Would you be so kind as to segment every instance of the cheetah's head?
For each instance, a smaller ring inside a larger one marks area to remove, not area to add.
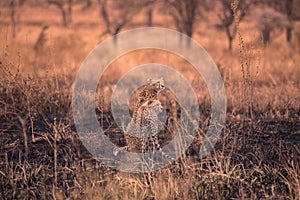
[[[160,91],[164,89],[165,89],[165,82],[163,78],[162,77],[158,79],[148,79],[148,85],[152,86],[154,87],[156,91]]]

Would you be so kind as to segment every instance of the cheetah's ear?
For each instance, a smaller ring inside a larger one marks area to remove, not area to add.
[[[152,81],[151,77],[150,79],[149,77],[147,80],[147,83],[151,83]]]
[[[164,84],[165,82],[164,78],[162,76],[160,79],[160,82]]]

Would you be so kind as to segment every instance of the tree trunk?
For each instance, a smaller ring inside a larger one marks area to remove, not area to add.
[[[231,34],[230,29],[230,25],[229,23],[226,27],[225,25],[225,30],[228,41],[228,51],[232,52],[232,45],[234,36]]]
[[[232,47],[233,39],[234,38],[230,37],[228,39],[228,51],[232,52]]]
[[[291,42],[292,35],[292,31],[293,27],[291,26],[293,23],[293,10],[294,0],[286,0],[285,5],[286,10],[286,14],[288,18],[289,22],[289,26],[286,29],[286,40],[287,42]]]
[[[67,22],[66,13],[64,9],[63,8],[62,6],[61,8],[62,18],[63,22],[63,26],[66,27],[67,27]]]
[[[100,7],[101,5],[100,14],[100,15],[103,19],[106,26],[106,30],[105,33],[111,33],[111,30],[109,18],[106,8],[107,0],[98,0],[98,3]]]
[[[149,8],[147,12],[148,22],[148,26],[151,27],[152,25],[152,17],[153,9],[151,8]]]
[[[286,30],[286,40],[287,42],[291,42],[292,34],[292,28],[291,27],[287,27]]]
[[[114,31],[113,40],[116,45],[117,42],[117,38],[118,34],[125,25],[127,22],[125,19],[123,22],[116,27]]]
[[[12,37],[15,38],[16,36],[16,21],[15,16],[16,18],[15,13],[15,4],[14,0],[13,0],[10,2],[10,6],[11,12],[10,14],[12,26]]]
[[[190,19],[185,25],[184,28],[185,26],[185,32],[187,35],[188,36],[192,38],[193,32],[193,27],[194,19]]]
[[[73,0],[68,0],[68,24],[71,24],[72,22],[72,12]]]
[[[266,28],[263,30],[262,29],[263,41],[264,45],[268,44],[270,41],[270,30]]]
[[[90,8],[92,3],[91,0],[86,0],[86,2],[84,6],[83,5],[82,10],[86,10],[86,9]]]

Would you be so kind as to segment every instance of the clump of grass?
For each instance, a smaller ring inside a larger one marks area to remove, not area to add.
[[[39,193],[30,194],[30,184],[38,185],[42,184],[42,187],[48,187],[46,182],[41,184],[37,178],[38,177],[45,179],[51,178],[47,162],[51,162],[52,158],[43,157],[44,151],[40,145],[44,142],[52,147],[54,154],[57,149],[55,145],[57,139],[56,134],[49,133],[49,130],[56,130],[55,118],[58,117],[63,124],[64,129],[59,133],[67,135],[71,133],[70,124],[71,120],[69,116],[69,94],[64,92],[64,86],[57,83],[58,76],[51,79],[50,75],[47,79],[39,79],[30,75],[26,76],[20,70],[21,64],[19,58],[16,63],[10,56],[8,47],[1,53],[1,59],[0,70],[2,75],[0,82],[0,98],[1,142],[3,146],[1,154],[1,161],[4,157],[5,162],[1,162],[8,171],[2,172],[4,179],[1,180],[5,183],[7,179],[8,186],[3,186],[2,190],[5,191],[11,187],[12,191],[8,193],[2,193],[9,198],[21,198],[31,196],[37,198]],[[35,157],[41,153],[42,157]]]

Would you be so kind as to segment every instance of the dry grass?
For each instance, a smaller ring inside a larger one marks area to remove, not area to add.
[[[20,12],[22,21],[15,39],[10,38],[9,19],[0,14],[0,46],[0,143],[0,199],[300,199],[300,75],[299,66],[300,56],[296,51],[298,43],[287,44],[283,41],[284,35],[280,35],[267,47],[261,47],[259,34],[251,28],[249,24],[240,24],[241,36],[237,39],[232,53],[224,51],[227,45],[224,34],[205,24],[200,24],[195,37],[209,52],[217,63],[225,82],[228,101],[227,118],[223,133],[213,152],[205,158],[199,159],[196,154],[199,149],[198,137],[187,151],[186,155],[173,165],[155,172],[143,174],[127,174],[113,170],[94,160],[81,143],[76,133],[70,107],[70,95],[71,87],[80,64],[91,48],[105,37],[100,38],[98,14],[96,9],[91,9],[89,17],[76,6],[74,12],[79,13],[71,27],[65,29],[59,25],[60,17],[54,8],[43,8],[42,12],[47,12],[52,18],[41,17],[41,9],[25,7]],[[186,76],[195,88],[200,104],[201,117],[199,126],[205,131],[210,113],[210,99],[202,79],[196,79],[190,65],[183,60],[171,54],[149,50],[145,50],[128,54],[115,61],[99,83],[99,93],[103,95],[104,101],[100,98],[98,110],[101,124],[105,129],[109,137],[117,143],[122,143],[122,135],[113,122],[109,109],[109,96],[115,83],[123,74],[134,66],[149,62],[155,62],[172,66]],[[50,25],[45,46],[38,52],[34,52],[33,46],[45,21]],[[156,19],[159,24],[169,27],[168,22],[164,22],[161,17]],[[1,7],[1,13],[9,12]],[[40,16],[38,22],[34,16]]]

